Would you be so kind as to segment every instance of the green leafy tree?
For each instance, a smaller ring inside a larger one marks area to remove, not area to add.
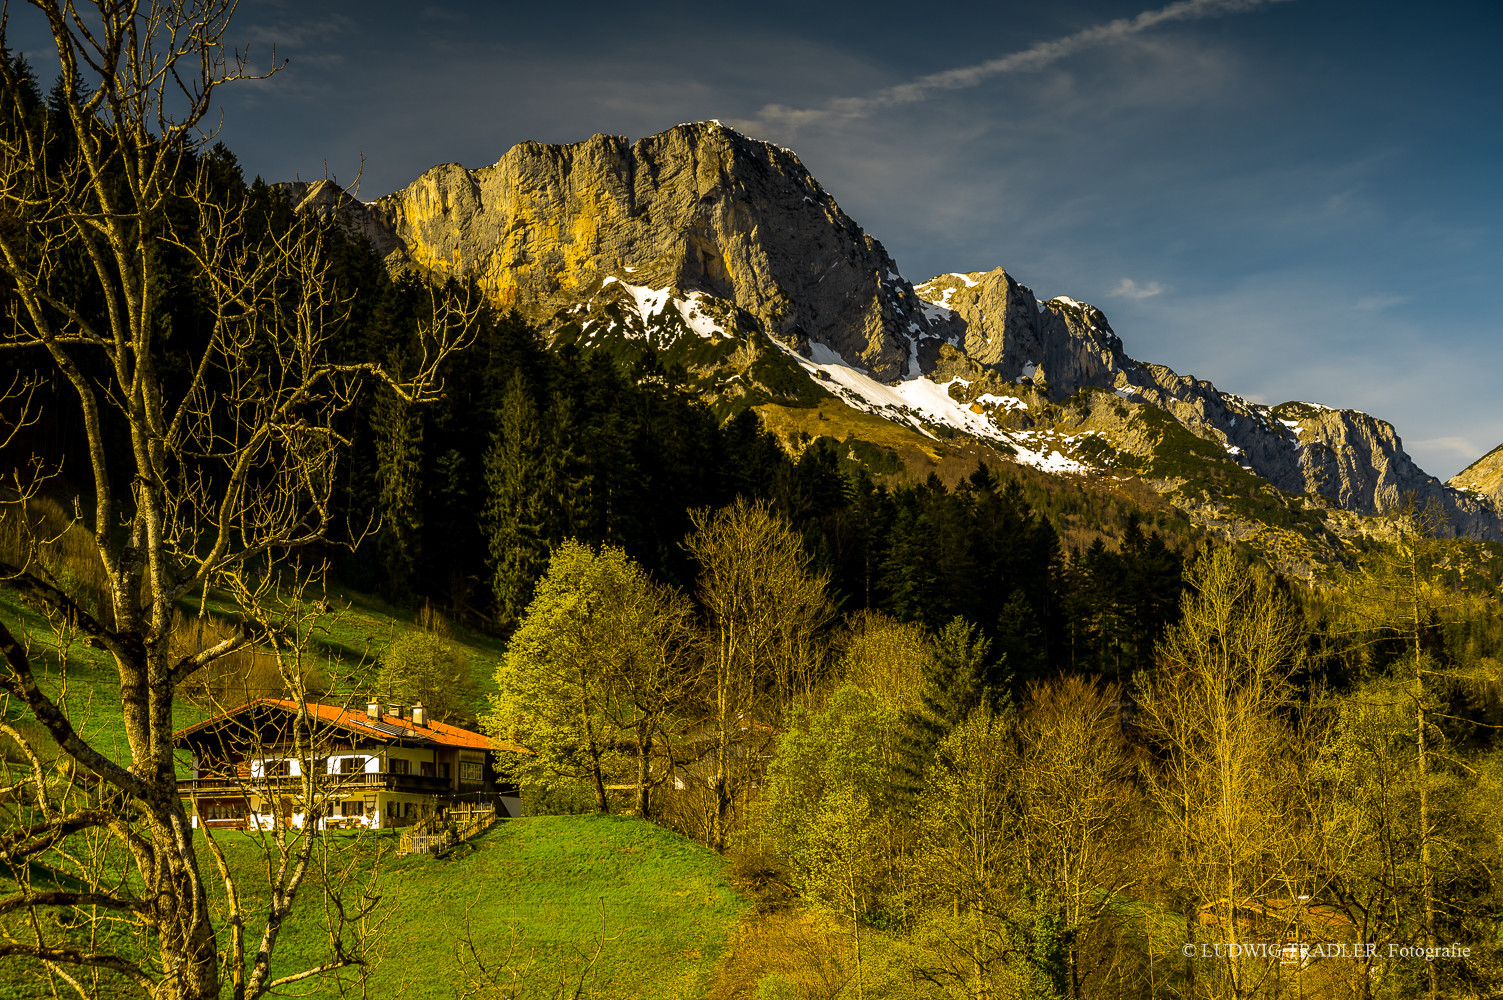
[[[606,545],[599,550],[570,539],[558,547],[497,672],[491,712],[481,721],[485,731],[523,746],[529,753],[508,756],[499,763],[522,783],[547,789],[582,780],[592,785],[598,812],[609,812],[607,781],[634,761],[637,809],[647,813],[653,743],[664,737],[668,712],[689,680],[689,608],[680,594],[656,584],[618,548]]]
[[[461,647],[448,638],[431,631],[405,634],[394,642],[383,658],[377,682],[377,690],[384,699],[408,703],[421,702],[430,718],[445,722],[467,722],[473,717],[468,702],[474,688],[470,675],[469,657]]]
[[[926,776],[927,804],[917,818],[919,836],[912,862],[930,912],[926,926],[943,941],[933,949],[932,976],[972,995],[991,995],[1007,984],[1031,999],[1078,997],[1086,993],[1086,976],[1100,965],[1082,952],[1082,942],[1100,943],[1105,921],[1123,906],[1124,894],[1144,877],[1145,865],[1133,849],[1139,842],[1140,812],[1133,786],[1134,764],[1118,723],[1119,691],[1075,677],[1031,684],[1021,710],[996,715],[984,702],[940,740]]]
[[[983,704],[941,738],[924,776],[928,804],[916,817],[918,836],[912,859],[916,882],[935,911],[929,925],[936,927],[933,965],[924,972],[929,979],[953,985],[965,996],[982,996],[1007,978],[1006,961],[1012,945],[1000,916],[1010,910],[1007,889],[1012,846],[1006,832],[1010,806],[1010,735],[1007,720],[994,714]]]
[[[1440,621],[1470,608],[1475,600],[1452,583],[1448,570],[1455,542],[1438,537],[1445,518],[1437,508],[1421,509],[1410,501],[1395,515],[1393,536],[1373,549],[1355,572],[1344,578],[1337,628],[1350,643],[1371,646],[1394,644],[1399,651],[1392,661],[1387,695],[1404,699],[1411,719],[1419,874],[1419,904],[1426,947],[1441,943],[1436,924],[1445,905],[1441,877],[1454,867],[1447,863],[1447,838],[1440,834],[1445,818],[1435,798],[1450,783],[1446,770],[1456,770],[1439,722],[1450,717],[1444,710],[1443,688],[1455,685],[1477,692],[1495,689],[1500,679],[1496,660],[1482,659],[1462,669],[1445,664]],[[1440,969],[1427,962],[1428,993],[1433,999],[1440,991]]]
[[[1265,568],[1244,563],[1229,546],[1203,552],[1189,571],[1181,618],[1158,646],[1158,671],[1138,680],[1139,728],[1156,752],[1157,764],[1144,770],[1150,792],[1166,820],[1162,828],[1176,863],[1170,880],[1183,908],[1187,943],[1192,943],[1203,912],[1216,921],[1223,942],[1236,945],[1241,928],[1235,913],[1251,902],[1287,885],[1297,845],[1291,836],[1301,815],[1291,785],[1298,761],[1286,718],[1292,695],[1290,679],[1302,656],[1306,630],[1300,609]],[[1230,996],[1253,996],[1265,982],[1246,959],[1228,954],[1220,971]]]
[[[1420,808],[1420,774],[1413,764],[1414,744],[1411,693],[1403,679],[1378,678],[1320,706],[1331,722],[1316,735],[1319,749],[1311,766],[1302,773],[1308,818],[1302,842],[1313,863],[1311,893],[1342,912],[1356,928],[1356,939],[1377,945],[1377,954],[1357,956],[1356,997],[1369,1000],[1374,986],[1411,970],[1385,967],[1386,945],[1412,939],[1414,927],[1424,925],[1425,860],[1420,847],[1427,834],[1423,821],[1430,813]],[[1458,783],[1448,774],[1443,782],[1428,781],[1427,798],[1439,794],[1454,807]],[[1427,833],[1447,839],[1460,833],[1453,821]]]
[[[1123,905],[1125,894],[1145,879],[1148,866],[1141,854],[1142,817],[1135,780],[1135,762],[1120,728],[1121,689],[1113,685],[1099,686],[1077,675],[1031,684],[1015,724],[1009,769],[1012,811],[1007,827],[1011,844],[1010,867],[1017,897],[1030,913],[1022,927],[1031,947],[1035,976],[1074,999],[1080,997],[1087,965],[1095,965],[1081,941]]]
[[[997,708],[1007,704],[1006,684],[1001,682],[1001,663],[989,663],[991,644],[972,623],[956,616],[930,642],[930,654],[922,663],[925,673],[916,706],[906,708],[901,745],[905,786],[912,795],[918,795],[922,786],[920,777],[928,766],[939,743],[981,705]]]
[[[813,712],[795,707],[767,770],[764,833],[785,852],[795,883],[806,897],[844,914],[850,919],[856,962],[856,991],[859,998],[864,991],[861,928],[878,895],[888,883],[893,859],[886,854],[881,818],[892,809],[894,760],[884,737],[896,727],[896,714],[876,697],[852,685],[843,685],[834,692],[825,708]]]
[[[917,708],[927,680],[934,674],[934,649],[923,626],[915,622],[900,622],[878,612],[860,611],[848,619],[848,633],[844,638],[839,667],[845,681],[860,688],[899,712]]]

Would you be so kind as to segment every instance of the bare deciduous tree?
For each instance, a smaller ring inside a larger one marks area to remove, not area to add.
[[[1165,817],[1177,865],[1173,878],[1184,908],[1187,944],[1195,942],[1198,921],[1213,919],[1225,943],[1238,944],[1241,918],[1257,900],[1287,889],[1291,809],[1289,741],[1281,714],[1290,697],[1288,681],[1301,649],[1304,622],[1292,600],[1278,590],[1267,570],[1243,564],[1229,547],[1205,552],[1190,569],[1181,622],[1168,631],[1157,652],[1159,671],[1139,685],[1140,728],[1160,754],[1160,763],[1146,770],[1149,788]],[[1246,960],[1228,956],[1224,967],[1229,995],[1241,998],[1256,993],[1262,980]]]
[[[695,530],[685,545],[700,567],[698,594],[707,618],[706,664],[707,700],[714,742],[711,752],[714,807],[709,846],[724,852],[734,809],[754,762],[765,756],[773,722],[813,685],[822,657],[822,632],[834,613],[825,594],[826,577],[812,573],[799,537],[765,505],[741,499],[717,512],[697,511],[692,516]]]
[[[1066,945],[1070,997],[1082,996],[1082,936],[1121,903],[1128,891],[1146,879],[1147,866],[1126,847],[1139,841],[1142,815],[1133,778],[1134,764],[1119,721],[1120,691],[1115,685],[1099,687],[1079,677],[1061,677],[1058,681],[1032,684],[1017,726],[1012,767],[1016,790],[1016,814],[1011,825],[1019,872],[1038,900],[1056,916],[1059,935]]]
[[[407,401],[434,397],[439,363],[458,346],[470,312],[435,293],[416,375],[399,382],[371,363],[333,356],[349,296],[332,279],[324,224],[305,217],[283,232],[264,232],[245,189],[216,182],[207,122],[218,86],[248,76],[248,63],[224,41],[236,0],[31,0],[51,30],[62,84],[75,96],[47,115],[28,105],[18,65],[5,59],[0,141],[0,273],[4,278],[0,351],[54,381],[74,398],[87,470],[68,470],[88,485],[82,512],[109,595],[93,614],[38,556],[47,539],[34,537],[0,567],[0,585],[108,653],[115,667],[127,752],[118,758],[90,741],[34,663],[22,625],[0,620],[1,688],[35,718],[76,779],[60,784],[35,767],[11,792],[27,804],[0,838],[0,862],[22,867],[82,840],[113,844],[114,860],[80,888],[22,891],[0,902],[1,911],[128,915],[147,943],[131,950],[117,939],[72,935],[69,920],[36,923],[34,939],[0,942],[0,956],[29,956],[59,971],[112,969],[157,998],[257,997],[290,977],[270,973],[275,925],[288,915],[308,858],[271,869],[267,931],[246,969],[220,965],[221,941],[174,772],[173,714],[179,688],[207,665],[254,641],[284,642],[295,636],[245,603],[277,557],[338,539],[331,502],[337,456],[348,443],[339,426],[362,384],[378,379]],[[214,588],[241,602],[239,628],[217,643],[174,658],[172,620],[181,601]],[[167,295],[196,295],[211,318],[202,331],[177,331],[168,346]],[[192,287],[168,291],[167,253],[188,261]],[[23,518],[35,474],[10,496],[8,516]],[[40,760],[42,740],[12,731],[20,753]],[[241,955],[242,914],[234,916],[233,954]]]

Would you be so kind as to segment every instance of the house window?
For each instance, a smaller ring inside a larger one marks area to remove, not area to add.
[[[433,762],[428,761],[420,762],[420,775],[424,777],[435,777],[435,766]]]
[[[459,777],[461,782],[468,782],[479,783],[483,781],[483,768],[481,762],[461,761],[459,765]]]
[[[438,776],[443,779],[449,779],[451,776],[451,765],[447,762],[438,764]]]
[[[348,775],[360,773],[364,771],[364,757],[349,756],[340,758],[338,762],[338,773],[344,775]]]
[[[267,760],[262,763],[262,776],[267,778],[280,777],[286,777],[290,775],[290,761],[285,759],[278,760]]]
[[[392,775],[406,775],[410,774],[410,761],[402,758],[391,758],[389,762],[389,770]]]

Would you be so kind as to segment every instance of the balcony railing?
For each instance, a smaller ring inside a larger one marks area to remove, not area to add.
[[[456,791],[457,787],[451,778],[388,772],[359,772],[351,774],[322,774],[314,776],[321,792],[356,792],[385,790],[403,792],[437,794]],[[279,775],[266,777],[224,776],[207,776],[179,780],[177,784],[180,795],[240,795],[249,792],[260,794],[273,794],[284,791],[302,792],[304,777]]]

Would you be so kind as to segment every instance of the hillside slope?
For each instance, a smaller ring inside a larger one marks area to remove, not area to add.
[[[726,885],[721,857],[655,824],[617,816],[553,816],[507,821],[447,857],[394,856],[395,831],[331,835],[330,870],[309,880],[280,939],[272,972],[281,976],[328,961],[321,877],[339,881],[349,891],[360,887],[381,898],[368,927],[380,936],[363,996],[446,1000],[522,981],[534,990],[529,996],[575,996],[571,987],[583,983],[583,997],[682,1000],[702,996],[747,904]],[[250,914],[266,906],[255,886],[265,883],[264,856],[254,833],[220,833],[219,838]],[[27,960],[0,961],[0,995],[17,1000],[50,996],[45,972]],[[348,971],[298,982],[296,995],[318,997],[362,995],[357,975]],[[210,904],[223,913],[223,889],[212,879]],[[200,839],[202,871],[215,871],[214,861]]]

